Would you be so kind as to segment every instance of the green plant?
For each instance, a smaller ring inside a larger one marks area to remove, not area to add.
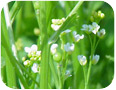
[[[69,88],[74,89],[86,88],[84,89],[95,88],[103,88],[109,85],[112,81],[114,72],[113,70],[114,66],[113,67],[114,61],[114,53],[112,53],[114,50],[114,31],[113,33],[114,28],[113,26],[114,24],[113,19],[114,21],[113,10],[109,5],[104,2],[100,1],[13,1],[8,4],[2,9],[1,14],[1,72],[1,76],[4,83],[8,86],[12,88],[41,89],[65,89]],[[104,76],[103,78],[100,76]]]

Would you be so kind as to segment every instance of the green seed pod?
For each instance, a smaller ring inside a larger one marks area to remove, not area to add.
[[[61,54],[58,52],[54,54],[53,57],[54,60],[59,63],[61,60]]]

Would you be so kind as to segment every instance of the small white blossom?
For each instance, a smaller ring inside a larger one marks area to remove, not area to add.
[[[65,51],[70,53],[70,52],[74,51],[74,44],[72,43],[73,44],[67,43],[64,45],[64,49]]]
[[[73,31],[73,35],[74,39],[75,42],[79,42],[79,40],[84,38],[84,35],[80,35],[75,32],[77,31]]]
[[[38,71],[38,67],[39,67],[37,63],[34,63],[32,67],[31,66],[31,70],[35,73],[40,72]]]
[[[92,64],[95,64],[93,65],[97,64],[98,60],[99,62],[100,56],[98,55],[93,55],[92,62]]]
[[[24,62],[25,67],[26,66],[30,64],[30,62],[31,61],[27,60],[25,61]]]
[[[93,28],[92,25],[83,24],[82,27],[82,29],[80,30],[87,32],[85,33],[90,34],[91,33]]]
[[[50,49],[52,54],[55,54],[56,52],[56,50],[58,46],[58,44],[52,44]]]
[[[33,44],[35,45],[33,45],[29,48],[30,47],[26,47],[24,48],[25,52],[29,53],[34,52],[38,51],[37,50],[37,45]]]
[[[93,28],[92,32],[95,34],[97,33],[100,27],[96,22],[93,22],[92,24]]]
[[[56,31],[59,29],[61,25],[59,25],[51,24],[52,29]]]
[[[82,55],[78,55],[78,57],[77,57],[79,61],[79,62],[82,66],[86,65],[87,61],[86,57]]]
[[[97,33],[100,27],[96,22],[93,22],[92,25],[83,24],[82,27],[82,29],[81,30],[86,32],[86,33],[90,34],[91,32],[95,34]]]
[[[97,31],[97,36],[101,38],[105,35],[106,31],[105,33],[105,29],[101,29],[98,33]]]
[[[41,54],[41,51],[37,51],[36,54],[38,56],[42,55]]]
[[[52,23],[51,26],[53,30],[57,31],[65,20],[65,18],[61,18],[63,19],[52,19]]]

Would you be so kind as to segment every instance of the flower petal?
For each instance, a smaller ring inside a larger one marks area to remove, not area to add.
[[[29,47],[25,47],[24,49],[26,53],[30,53],[31,51],[31,49]]]

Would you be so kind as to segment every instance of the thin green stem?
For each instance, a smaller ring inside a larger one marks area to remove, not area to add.
[[[59,87],[58,75],[57,75],[53,61],[53,58],[52,60],[51,56],[50,54],[49,65],[51,69],[51,71],[53,75],[56,88],[58,89]]]
[[[88,88],[88,85],[90,76],[92,63],[91,62],[92,59],[95,51],[96,38],[96,36],[95,34],[93,44],[91,44],[91,53],[90,57],[91,55],[89,62],[89,66],[87,76],[87,87],[85,88]],[[91,36],[90,39],[91,40]],[[93,41],[89,41],[91,42]]]
[[[61,76],[60,65],[58,64],[57,68],[59,80],[59,89],[63,89],[62,88]]]
[[[99,39],[96,44],[95,49],[95,51],[100,41],[100,39]]]
[[[64,56],[63,61],[63,65],[62,78],[62,86],[64,86],[65,78],[64,80],[65,76],[65,75],[67,67],[68,61],[68,55],[64,50]]]
[[[84,77],[85,83],[85,89],[87,89],[87,78],[86,75],[87,77],[86,70],[86,66],[83,66]]]

